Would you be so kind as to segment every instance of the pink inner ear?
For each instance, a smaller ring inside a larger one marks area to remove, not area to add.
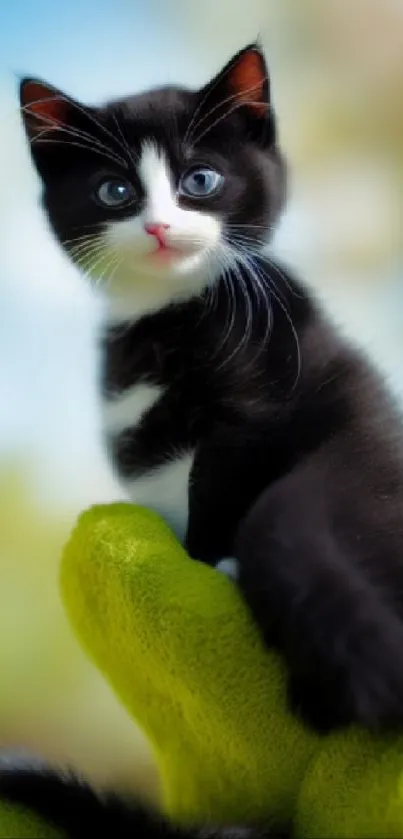
[[[47,128],[56,128],[59,123],[63,123],[66,110],[66,103],[62,97],[57,91],[53,91],[41,84],[36,82],[28,82],[24,87],[24,107],[32,114],[43,119],[42,129]]]
[[[267,109],[268,105],[264,98],[265,83],[266,79],[264,62],[258,52],[251,51],[244,54],[233,68],[230,75],[230,82],[238,100],[242,101],[258,114],[263,114]]]

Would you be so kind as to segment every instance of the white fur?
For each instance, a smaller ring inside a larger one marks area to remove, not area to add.
[[[143,416],[157,401],[163,392],[162,388],[155,385],[141,383],[126,390],[121,394],[103,402],[103,420],[105,431],[110,434],[118,434],[126,428],[136,426],[140,421]]]
[[[235,580],[238,578],[238,563],[236,558],[230,557],[225,557],[218,562],[215,567],[218,571],[231,578]]]
[[[186,534],[189,507],[188,498],[189,477],[193,462],[193,453],[186,453],[162,466],[155,469],[138,479],[126,481],[125,487],[131,499],[135,503],[146,506],[160,514],[172,528],[182,542]]]
[[[189,476],[193,460],[193,453],[180,454],[174,459],[140,477],[124,481],[124,486],[131,500],[154,510],[167,520],[179,538],[183,539],[186,533],[188,514],[188,494]],[[163,388],[153,385],[142,383],[128,389],[121,394],[104,402],[102,407],[104,430],[111,435],[116,435],[128,428],[135,428],[158,401],[163,392]]]
[[[180,208],[172,173],[163,150],[150,141],[143,145],[138,168],[138,173],[146,193],[145,207],[140,214],[124,220],[108,223],[104,240],[112,265],[106,289],[109,297],[110,319],[135,318],[146,312],[157,309],[174,299],[193,296],[214,280],[220,272],[221,237],[222,227],[220,219],[213,214]],[[157,243],[154,237],[147,234],[144,227],[146,223],[167,224],[166,239],[167,244],[180,251],[181,255],[168,263],[154,261],[150,257],[157,249]]]

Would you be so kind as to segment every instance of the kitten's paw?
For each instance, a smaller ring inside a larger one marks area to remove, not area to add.
[[[397,638],[388,643],[388,638],[380,633],[378,638],[369,636],[364,639],[351,638],[351,647],[344,647],[343,656],[333,656],[330,647],[328,657],[317,658],[292,672],[289,681],[289,697],[292,708],[312,727],[322,733],[352,724],[359,724],[374,730],[403,727],[403,666],[401,652],[403,648],[403,633],[399,633],[400,644],[396,644]],[[337,649],[337,638],[333,645]]]

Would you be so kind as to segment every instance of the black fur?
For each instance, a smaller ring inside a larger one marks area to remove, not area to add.
[[[202,92],[169,87],[91,109],[51,91],[47,94],[63,105],[43,121],[32,106],[25,111],[25,124],[37,168],[44,182],[43,200],[53,229],[63,245],[109,220],[108,212],[94,201],[93,187],[104,174],[123,174],[114,156],[122,154],[122,137],[130,153],[125,162],[136,194],[135,206],[114,211],[114,218],[140,213],[146,197],[133,162],[145,138],[151,138],[165,148],[175,182],[189,162],[203,159],[225,174],[225,187],[207,206],[223,219],[225,236],[235,223],[254,249],[249,263],[216,280],[213,305],[210,292],[118,324],[104,335],[103,391],[106,398],[142,381],[165,386],[164,394],[136,429],[129,429],[107,441],[121,477],[135,477],[164,462],[176,451],[196,451],[189,493],[189,518],[186,544],[192,556],[210,563],[234,554],[239,563],[239,585],[267,644],[281,650],[289,666],[289,694],[294,710],[321,732],[354,722],[377,728],[403,724],[403,670],[400,666],[403,646],[403,470],[400,422],[377,376],[360,354],[340,340],[308,293],[283,268],[264,258],[258,249],[283,207],[285,178],[264,65],[255,101],[230,109],[232,70],[245,50]],[[48,776],[36,778],[28,773],[22,778],[3,775],[0,787],[34,804],[35,790],[43,789],[42,805],[56,780]],[[171,829],[138,812],[131,815],[133,835],[170,836]],[[89,790],[71,787],[95,821],[98,802]],[[192,144],[186,145],[186,131],[197,110],[201,124]],[[71,795],[66,785],[54,793],[70,822],[74,815],[63,803]],[[24,107],[30,82],[25,80],[20,90]]]
[[[151,813],[140,806],[136,808],[124,803],[115,796],[98,794],[84,782],[68,774],[62,775],[47,769],[32,769],[28,766],[15,770],[6,767],[2,768],[0,759],[0,798],[34,811],[51,825],[61,829],[66,839],[88,839],[88,837],[116,837],[116,839],[291,839],[291,834],[286,830],[252,828],[248,829],[230,828],[177,828],[159,815]]]

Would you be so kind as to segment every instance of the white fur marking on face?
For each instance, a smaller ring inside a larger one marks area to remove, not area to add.
[[[174,531],[179,540],[183,541],[185,537],[187,528],[189,504],[188,496],[189,490],[189,479],[193,461],[193,453],[188,453],[173,459],[138,478],[125,481],[125,488],[133,502],[148,507],[156,512],[164,518]]]
[[[104,426],[107,433],[112,434],[118,434],[126,428],[130,428],[138,425],[144,415],[158,400],[163,392],[162,388],[155,385],[141,383],[133,386],[122,393],[103,402],[103,414]]]
[[[164,150],[150,140],[143,144],[138,165],[138,174],[145,192],[144,207],[140,213],[123,220],[108,222],[105,235],[106,245],[116,258],[116,264],[106,290],[108,295],[111,320],[139,317],[147,311],[153,311],[177,299],[187,299],[198,294],[207,286],[213,283],[221,272],[223,244],[221,240],[222,224],[220,218],[210,213],[180,207],[177,198],[174,177]],[[148,235],[145,229],[146,223],[158,223],[168,225],[165,236],[166,244],[175,250],[176,256],[170,261],[159,261],[152,258],[158,248],[155,237]]]
[[[177,204],[175,200],[174,187],[168,162],[163,151],[150,142],[143,144],[138,172],[146,193],[146,222],[154,223],[171,224],[177,210]]]

